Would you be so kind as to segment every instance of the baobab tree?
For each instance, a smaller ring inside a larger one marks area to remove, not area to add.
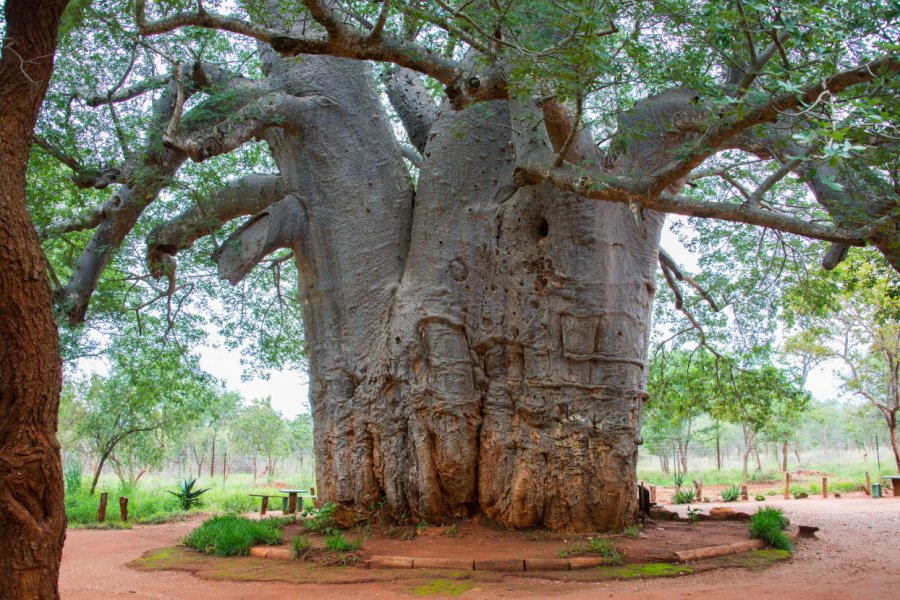
[[[388,515],[431,520],[480,512],[504,526],[594,530],[618,528],[633,517],[635,467],[646,384],[648,335],[658,267],[675,289],[689,279],[659,245],[666,213],[754,225],[830,243],[824,263],[838,265],[851,246],[872,244],[900,269],[895,156],[897,84],[896,17],[888,7],[745,6],[742,2],[662,3],[435,1],[380,3],[309,0],[297,2],[196,3],[136,4],[127,20],[112,7],[95,17],[124,43],[125,64],[103,57],[119,71],[87,79],[110,86],[86,91],[83,79],[58,92],[75,111],[104,110],[101,161],[85,160],[85,133],[53,136],[71,112],[57,109],[38,145],[71,169],[77,186],[113,191],[78,215],[47,218],[39,229],[46,240],[79,239],[55,284],[57,309],[72,325],[83,322],[106,269],[146,230],[147,276],[133,278],[173,319],[190,287],[182,267],[193,246],[215,237],[213,257],[221,277],[238,284],[260,263],[295,262],[311,390],[318,489],[343,524],[358,521],[383,499]],[[271,173],[249,172],[178,207],[171,201],[187,167],[245,151],[255,139],[265,142],[275,166]],[[381,90],[406,131],[399,143]],[[805,186],[811,192],[782,203],[783,191]]]

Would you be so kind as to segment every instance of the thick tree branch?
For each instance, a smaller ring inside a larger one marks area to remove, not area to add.
[[[694,144],[695,150],[686,157],[671,164],[661,171],[644,179],[639,187],[650,195],[656,195],[689,173],[710,156],[720,150],[730,139],[753,126],[765,123],[774,123],[783,114],[792,109],[813,103],[824,94],[836,94],[851,86],[870,81],[876,78],[900,72],[900,60],[893,56],[887,56],[836,74],[821,81],[809,84],[796,92],[789,92],[775,97],[764,105],[749,109],[736,116],[725,118],[708,129]]]
[[[668,193],[648,194],[631,179],[608,174],[598,169],[582,167],[564,163],[557,167],[553,166],[555,156],[550,148],[541,126],[541,117],[529,103],[515,101],[511,106],[514,148],[516,157],[516,179],[520,186],[547,182],[561,189],[592,199],[635,205],[648,209],[688,216],[711,218],[772,228],[807,237],[861,246],[885,224],[880,220],[855,229],[821,225],[802,219],[749,206],[719,202],[699,201]]]
[[[383,35],[373,39],[367,32],[358,31],[342,23],[324,3],[312,0],[306,3],[313,17],[325,27],[329,34],[327,38],[298,36],[207,11],[183,11],[152,21],[146,20],[145,1],[136,2],[136,18],[139,32],[146,36],[163,34],[190,26],[227,31],[248,36],[272,46],[275,51],[286,57],[302,54],[323,55],[393,63],[433,77],[445,85],[448,97],[455,108],[460,108],[471,102],[507,97],[506,79],[496,68],[466,67],[460,62],[447,58],[420,44]]]
[[[290,194],[279,201],[271,205],[252,218],[227,239],[213,255],[214,260],[218,263],[219,276],[234,285],[240,281],[267,255],[276,250],[283,248],[290,248],[298,259],[306,254],[304,245],[308,235],[309,220],[306,211],[300,198]]]
[[[391,68],[385,78],[386,89],[389,101],[401,120],[411,142],[420,153],[424,152],[431,128],[438,115],[438,108],[419,74],[403,67]]]
[[[201,162],[211,157],[227,153],[272,127],[300,127],[302,116],[314,108],[334,105],[333,101],[323,96],[312,96],[300,98],[283,92],[272,92],[228,115],[224,121],[211,128],[178,135],[165,135],[162,142],[168,147],[175,148],[188,154],[194,162]]]
[[[67,166],[73,171],[72,180],[79,188],[90,188],[103,189],[114,183],[124,183],[129,176],[121,167],[109,167],[94,169],[81,164],[78,160],[66,154],[51,144],[42,136],[34,135],[34,142],[48,154]]]
[[[147,263],[151,273],[157,279],[170,269],[174,270],[174,257],[179,251],[191,247],[195,241],[218,230],[222,225],[238,217],[255,214],[284,197],[286,192],[282,178],[276,175],[251,175],[240,179],[228,186],[217,191],[211,200],[189,208],[170,221],[153,229],[147,237]]]

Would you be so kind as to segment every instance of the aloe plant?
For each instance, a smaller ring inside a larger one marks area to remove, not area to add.
[[[210,489],[208,488],[194,490],[193,488],[196,482],[196,478],[189,478],[179,483],[177,491],[167,491],[172,495],[176,496],[179,500],[183,510],[189,510],[194,506],[200,504],[199,497],[204,493]]]

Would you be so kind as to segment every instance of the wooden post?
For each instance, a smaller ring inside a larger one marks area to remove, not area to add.
[[[828,495],[827,488],[827,477],[822,477],[822,495],[823,499],[827,499]]]
[[[703,484],[695,479],[693,482],[695,490],[695,498],[698,503],[703,501],[702,493],[703,489]]]
[[[871,496],[871,483],[870,476],[868,471],[865,472],[866,484],[864,490],[866,494],[867,495]]]
[[[656,501],[656,487],[655,485],[651,485],[649,486],[650,496],[650,501],[653,505]]]
[[[102,492],[100,496],[100,501],[97,513],[97,522],[102,524],[105,520],[107,503],[108,501],[108,492]]]
[[[260,516],[261,515],[262,516],[266,515],[266,513],[268,506],[269,497],[267,496],[262,496]]]
[[[790,499],[790,486],[791,476],[789,472],[785,472],[785,480],[784,499]]]
[[[748,488],[747,484],[742,484],[740,490],[741,488],[741,500],[746,502],[749,498],[748,493]]]
[[[288,514],[295,514],[297,506],[297,493],[293,492],[294,493],[289,493]]]
[[[128,518],[128,497],[119,497],[120,518],[122,522],[127,522]]]

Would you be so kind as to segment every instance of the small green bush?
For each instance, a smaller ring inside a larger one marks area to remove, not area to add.
[[[317,509],[314,508],[306,510],[303,513],[307,518],[304,524],[304,529],[309,532],[316,533],[327,536],[338,532],[333,520],[334,513],[337,508],[335,504],[330,502],[324,504],[321,508]]]
[[[324,545],[325,549],[331,552],[354,552],[359,550],[362,546],[363,540],[359,538],[352,540],[347,539],[342,533],[336,532],[324,538]]]
[[[177,498],[183,510],[187,511],[194,507],[201,505],[200,496],[209,490],[210,488],[194,489],[196,478],[186,479],[178,484],[178,490],[167,492]]]
[[[83,476],[82,468],[80,462],[73,460],[69,460],[65,462],[64,475],[64,489],[66,494],[77,493],[82,486]]]
[[[793,552],[793,543],[784,531],[790,522],[781,509],[773,507],[763,507],[751,516],[748,526],[750,538],[761,539],[768,545],[777,549]]]
[[[312,541],[307,536],[297,535],[292,541],[292,547],[295,559],[301,559],[307,555],[313,548]]]
[[[758,501],[765,501],[766,497],[765,496],[761,494],[757,494],[756,496],[755,494],[755,500]]]
[[[675,504],[689,504],[695,500],[695,493],[693,489],[684,489],[682,490],[677,490],[673,496],[672,502]]]
[[[635,524],[624,527],[623,534],[632,539],[638,539],[642,532],[642,524]]]
[[[615,546],[612,540],[605,538],[594,538],[592,537],[588,539],[586,544],[571,545],[560,551],[559,556],[563,558],[584,555],[596,555],[609,560],[610,564],[617,565],[622,563],[622,555]]]
[[[722,491],[721,495],[724,502],[733,502],[739,500],[741,495],[740,487],[737,485],[733,485],[729,488],[727,488]]]
[[[251,547],[258,544],[267,545],[273,545],[281,543],[283,539],[282,523],[274,519],[253,520],[232,515],[224,515],[211,518],[189,533],[183,540],[184,545],[207,554],[218,556],[244,556],[248,554]]]

